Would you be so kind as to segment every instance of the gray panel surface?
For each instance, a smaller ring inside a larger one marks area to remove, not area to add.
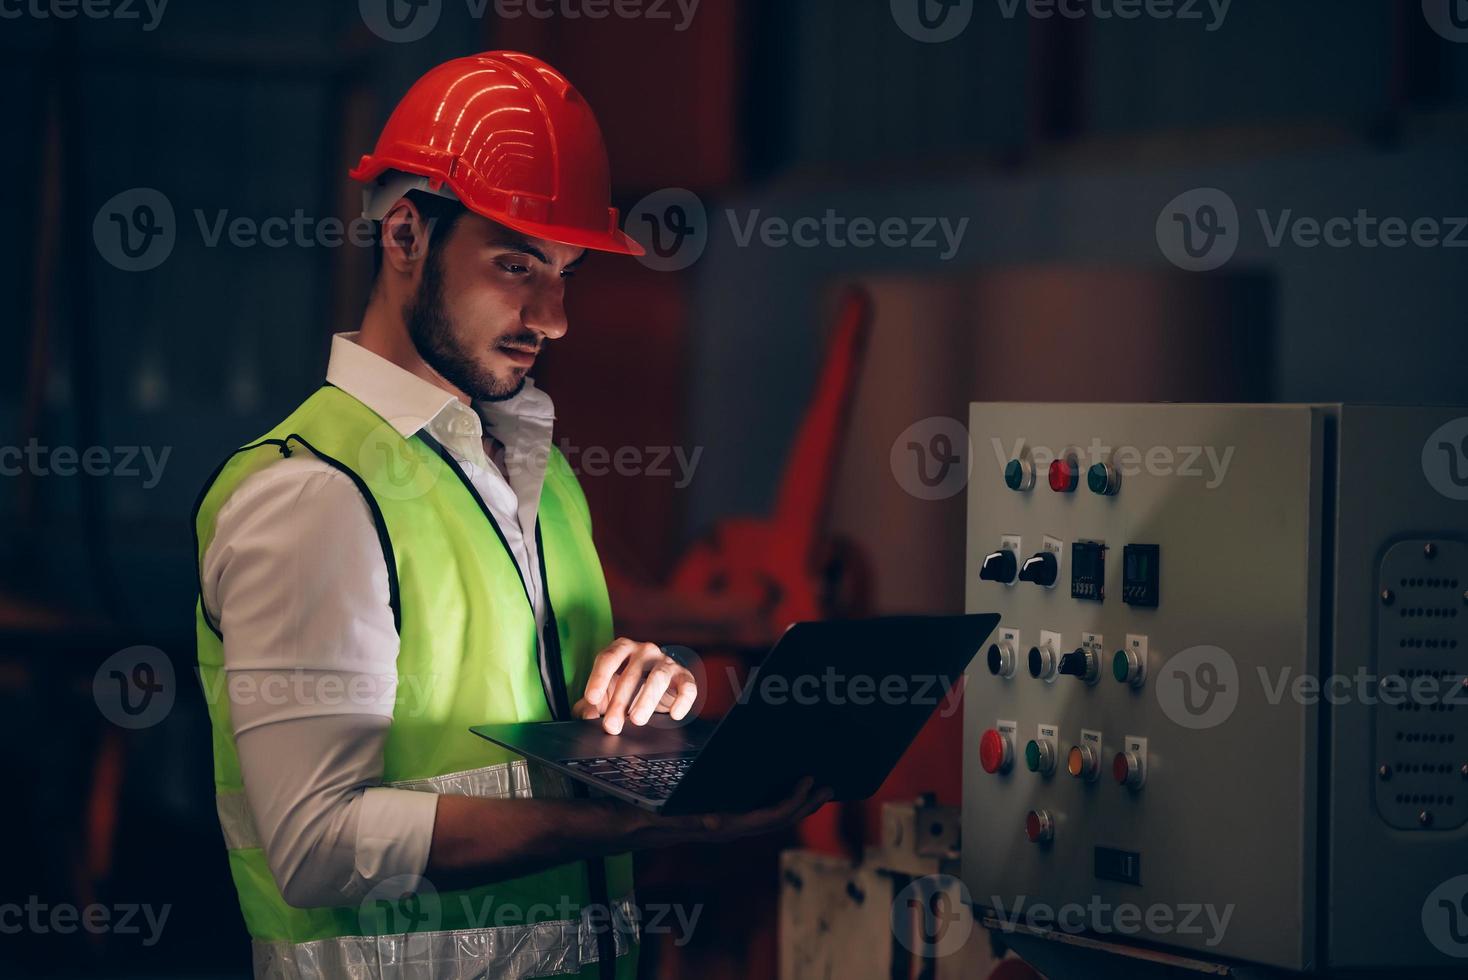
[[[1289,685],[1318,671],[1324,430],[1328,413],[1308,406],[987,404],[973,405],[970,422],[974,461],[969,490],[967,610],[1000,612],[1003,626],[1021,631],[1018,668],[1009,680],[991,676],[981,653],[970,670],[965,693],[963,877],[976,904],[999,911],[1072,905],[1069,929],[1081,924],[1115,939],[1134,938],[1209,955],[1295,969],[1310,968],[1315,956],[1317,706],[1291,695]],[[1024,657],[1043,629],[1061,633],[1063,653],[1079,647],[1083,630],[1101,633],[1106,652],[1119,649],[1128,633],[1146,635],[1149,650],[1147,683],[1138,691],[1112,679],[1108,655],[1095,686],[1066,675],[1048,683],[1030,677]],[[1022,536],[1021,560],[1038,550],[1045,534],[1066,543],[1056,589],[978,580],[979,564],[1006,533]],[[1128,542],[1161,545],[1161,604],[1154,610],[1122,603],[1121,557]],[[1070,544],[1080,538],[1106,543],[1105,600],[1097,604],[1070,597]],[[1014,769],[1006,775],[985,774],[978,759],[978,734],[1002,719],[1018,723]],[[1109,764],[1127,735],[1148,739],[1146,785],[1131,791],[1112,781]],[[1084,728],[1103,732],[1100,779],[1088,785],[1065,772],[1066,756]],[[1042,722],[1058,724],[1056,773],[1043,777],[1025,769],[1024,747]],[[1094,872],[1096,846],[1138,854],[1140,885],[1100,879]],[[1046,483],[1046,457],[1071,447],[1080,452],[1080,486],[1071,495],[1052,492]],[[1023,493],[1006,488],[1002,468],[1020,441],[1037,457],[1035,488]],[[1086,488],[1085,467],[1100,458],[1128,466],[1115,497],[1096,496]],[[1045,808],[1056,823],[1053,843],[1031,844],[1024,833],[1026,813]],[[1099,909],[1124,905],[1151,916],[1135,923]]]

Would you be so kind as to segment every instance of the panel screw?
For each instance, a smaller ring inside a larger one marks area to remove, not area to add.
[[[1390,766],[1384,764],[1378,767],[1379,778],[1384,781],[1390,780],[1392,776],[1392,770]]]
[[[1431,559],[1435,557],[1437,553],[1437,546],[1433,543],[1429,542],[1424,547],[1424,554],[1426,558]]]
[[[1425,827],[1431,826],[1433,822],[1433,817],[1430,812],[1425,810],[1418,813],[1418,823]]]
[[[1462,597],[1465,603],[1468,604],[1468,590],[1465,590]]]
[[[1392,590],[1388,589],[1383,589],[1380,594],[1381,601],[1386,605],[1390,605],[1394,602],[1395,596]]]
[[[1466,780],[1468,780],[1468,763],[1464,763],[1460,768],[1460,776]]]

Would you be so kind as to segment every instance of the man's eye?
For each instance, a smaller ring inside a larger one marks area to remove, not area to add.
[[[529,267],[525,264],[510,262],[501,262],[500,265],[506,271],[514,275],[525,275],[529,273]]]
[[[576,270],[572,269],[563,269],[560,273],[561,278],[566,279],[574,278],[576,274]]]

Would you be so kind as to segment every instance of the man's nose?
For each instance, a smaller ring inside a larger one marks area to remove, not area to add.
[[[558,339],[567,332],[568,322],[565,310],[562,290],[558,288],[553,291],[547,291],[537,296],[533,302],[522,310],[522,319],[525,326],[544,336],[548,340]]]

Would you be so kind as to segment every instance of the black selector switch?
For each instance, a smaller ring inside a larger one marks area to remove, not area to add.
[[[1020,570],[1018,577],[1020,581],[1031,582],[1047,588],[1054,587],[1058,574],[1058,563],[1054,554],[1047,551],[1042,551],[1027,559]]]
[[[1095,683],[1099,675],[1098,665],[1096,656],[1090,651],[1080,649],[1062,655],[1057,671],[1062,675],[1075,676],[1091,684]]]
[[[1019,564],[1013,551],[1000,549],[986,556],[982,563],[979,574],[980,579],[1008,584],[1014,582]]]

